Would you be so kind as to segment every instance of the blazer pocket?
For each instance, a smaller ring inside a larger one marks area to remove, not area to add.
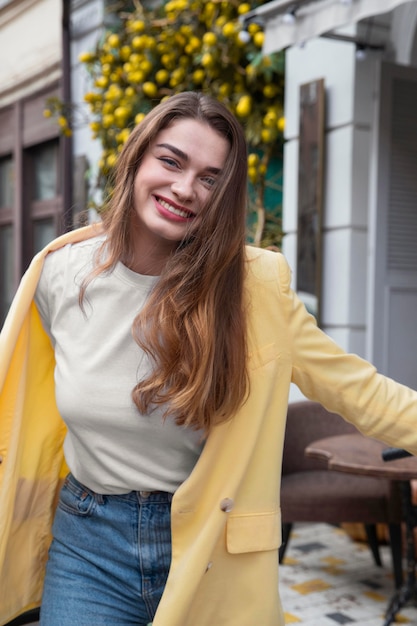
[[[252,514],[243,514],[229,515],[227,522],[226,535],[227,551],[232,554],[273,550],[278,549],[282,542],[281,531],[281,513],[279,509],[275,511]]]

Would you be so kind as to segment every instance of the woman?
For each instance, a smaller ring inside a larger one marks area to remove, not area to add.
[[[119,159],[113,194],[101,225],[66,234],[35,259],[20,288],[5,327],[0,348],[8,356],[2,401],[7,410],[1,424],[7,445],[2,466],[4,471],[2,511],[7,511],[4,567],[15,583],[0,600],[8,618],[40,602],[41,572],[49,542],[48,530],[54,511],[54,494],[59,476],[63,475],[61,445],[64,437],[65,461],[69,468],[56,511],[41,611],[41,626],[144,625],[153,620],[154,626],[283,626],[284,620],[279,600],[277,550],[280,544],[279,484],[289,387],[294,381],[306,395],[345,417],[365,433],[417,453],[417,393],[378,374],[373,366],[354,355],[347,355],[320,330],[290,287],[290,272],[282,255],[245,246],[246,180],[246,148],[241,127],[220,103],[199,93],[182,93],[162,103],[133,131]],[[28,563],[27,551],[33,555],[29,574],[22,581],[22,566]],[[35,304],[29,305],[36,287]]]

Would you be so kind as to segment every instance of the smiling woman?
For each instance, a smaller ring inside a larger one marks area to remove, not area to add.
[[[146,626],[151,620],[154,626],[285,626],[278,591],[278,552],[281,532],[279,496],[289,385],[296,382],[303,394],[353,422],[361,430],[394,446],[417,452],[417,393],[378,374],[371,364],[343,351],[321,331],[291,288],[290,268],[281,254],[245,246],[247,156],[243,130],[229,111],[215,99],[190,91],[172,97],[155,107],[130,134],[117,163],[113,192],[101,224],[74,231],[51,243],[35,258],[26,273],[0,336],[0,439],[1,443],[0,486],[0,619],[7,620],[40,602],[41,580],[45,580],[40,619],[41,626]],[[53,518],[52,543],[43,577]],[[63,477],[57,509],[55,494]]]

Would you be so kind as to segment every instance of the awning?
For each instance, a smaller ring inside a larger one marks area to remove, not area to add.
[[[242,16],[244,23],[248,24],[252,21],[262,21],[265,33],[263,52],[267,54],[281,50],[295,44],[302,44],[313,38],[343,26],[354,23],[369,17],[387,12],[402,4],[409,3],[416,3],[417,0],[273,0]]]

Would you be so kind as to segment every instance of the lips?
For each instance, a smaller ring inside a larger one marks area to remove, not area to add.
[[[159,206],[166,212],[173,216],[183,219],[191,219],[195,217],[195,213],[187,209],[182,206],[177,205],[160,197],[156,197],[156,200]]]

